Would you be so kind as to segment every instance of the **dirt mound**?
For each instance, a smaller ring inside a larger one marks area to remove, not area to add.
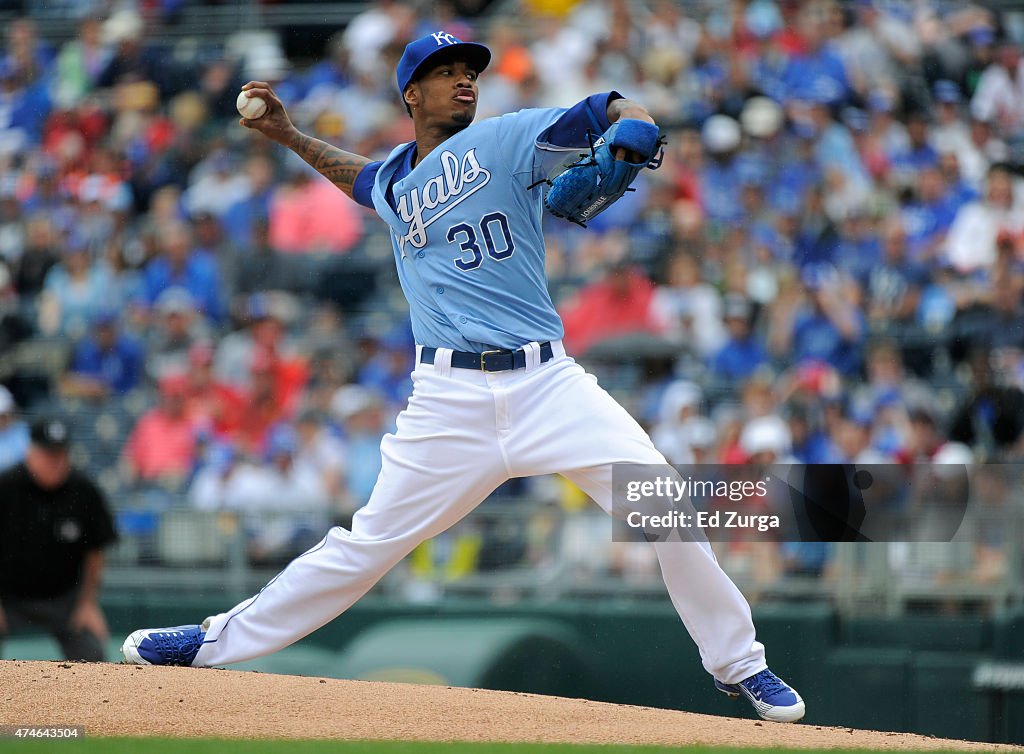
[[[694,744],[828,748],[1016,750],[1020,748],[930,738],[922,736],[803,725],[785,725],[648,708],[526,694],[469,689],[258,674],[221,670],[48,662],[0,661],[0,725],[85,725],[88,735],[132,735],[421,740],[475,740],[683,745]]]

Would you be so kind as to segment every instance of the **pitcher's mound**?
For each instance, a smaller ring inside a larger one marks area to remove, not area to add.
[[[693,744],[778,747],[979,750],[1011,747],[930,738],[921,736],[802,725],[788,725],[582,700],[486,690],[270,675],[223,670],[48,662],[0,661],[0,725],[84,725],[88,735],[145,735],[201,737],[505,741],[684,745]]]

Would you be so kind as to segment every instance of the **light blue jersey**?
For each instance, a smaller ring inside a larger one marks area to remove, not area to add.
[[[371,198],[373,208],[389,224],[400,282],[410,305],[413,334],[418,344],[476,352],[497,348],[516,349],[529,342],[561,339],[564,329],[547,290],[543,224],[543,187],[527,188],[543,177],[571,152],[587,144],[587,129],[598,135],[608,128],[606,110],[609,99],[620,96],[613,93],[592,96],[570,109],[529,109],[473,124],[439,145],[416,167],[409,170],[415,142],[398,146],[383,163],[371,163],[361,172],[353,195],[362,203]],[[372,176],[372,194],[365,191]]]

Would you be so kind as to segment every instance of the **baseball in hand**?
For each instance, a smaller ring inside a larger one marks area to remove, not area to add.
[[[257,119],[262,117],[267,111],[267,103],[263,98],[256,96],[248,97],[246,91],[241,91],[236,100],[236,107],[239,113],[246,119]]]

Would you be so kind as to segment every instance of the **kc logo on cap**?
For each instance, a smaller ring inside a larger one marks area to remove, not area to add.
[[[473,67],[476,73],[480,73],[488,66],[491,56],[489,49],[483,45],[471,42],[464,42],[446,31],[439,30],[408,43],[397,66],[396,75],[399,92],[403,93],[407,85],[416,78],[425,69],[429,59],[435,55],[457,48],[459,52],[455,57],[463,59]]]

